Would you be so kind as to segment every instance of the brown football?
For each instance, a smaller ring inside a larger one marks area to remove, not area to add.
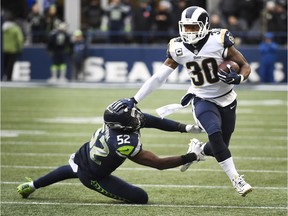
[[[218,66],[218,70],[222,69],[224,71],[227,73],[230,73],[229,66],[227,65],[230,65],[238,74],[240,70],[238,69],[240,69],[239,65],[235,62],[230,60],[225,60]]]

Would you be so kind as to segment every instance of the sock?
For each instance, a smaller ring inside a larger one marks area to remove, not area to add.
[[[61,79],[65,79],[66,77],[66,72],[67,68],[66,64],[62,64],[59,66],[60,72],[60,77]]]
[[[56,79],[57,77],[57,72],[58,70],[57,65],[53,65],[55,64],[51,65],[50,70],[51,74],[51,78]]]
[[[181,123],[164,118],[162,119],[158,117],[150,115],[151,114],[144,113],[145,117],[145,122],[143,126],[145,128],[156,128],[165,131],[173,131],[186,132],[185,129],[186,125]]]
[[[57,79],[57,71],[51,71],[51,78],[53,79]]]
[[[33,181],[29,183],[29,186],[33,188],[34,189],[36,189],[34,185],[34,182]]]
[[[232,181],[232,180],[235,176],[239,176],[239,175],[235,167],[234,162],[232,158],[233,157],[229,157],[229,158],[221,162],[219,162],[219,164],[227,175],[231,181]]]
[[[60,71],[60,77],[61,79],[65,79],[66,77],[66,71]]]

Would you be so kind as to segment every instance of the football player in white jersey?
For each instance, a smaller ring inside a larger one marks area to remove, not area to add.
[[[196,139],[192,139],[188,147],[197,153],[201,152],[201,154],[214,157],[227,175],[238,193],[243,196],[252,191],[252,188],[236,170],[231,154],[230,150],[228,149],[231,136],[235,128],[236,118],[237,95],[233,89],[234,85],[238,85],[248,78],[251,70],[249,65],[244,57],[234,46],[234,39],[231,33],[226,29],[210,29],[209,15],[204,8],[193,6],[185,9],[182,13],[179,23],[179,29],[180,37],[174,38],[170,40],[167,52],[167,58],[156,73],[149,79],[145,82],[135,96],[122,102],[131,108],[142,100],[153,91],[161,86],[172,72],[180,65],[186,68],[187,72],[191,79],[191,85],[181,102],[182,105],[192,104],[193,115],[199,126],[203,128],[208,135],[208,142],[202,143]],[[229,74],[218,70],[218,65],[225,60],[231,60],[237,63],[240,68],[238,73],[231,68]],[[182,167],[181,171],[185,171],[191,164],[187,164]]]

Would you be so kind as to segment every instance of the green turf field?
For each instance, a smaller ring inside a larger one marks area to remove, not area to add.
[[[35,179],[59,166],[66,164],[70,154],[75,152],[83,143],[89,140],[92,133],[101,125],[103,111],[108,104],[119,98],[132,96],[138,89],[81,89],[59,88],[12,88],[2,87],[1,92],[1,215],[10,216],[20,215],[59,216],[122,215],[152,216],[221,215],[237,216],[258,215],[264,216],[279,215],[287,215],[287,97],[286,92],[243,90],[238,89],[238,119],[236,129],[230,147],[237,169],[254,188],[253,192],[244,198],[239,196],[234,190],[228,178],[213,158],[209,158],[205,161],[194,165],[185,173],[180,173],[179,168],[164,171],[160,171],[135,164],[127,160],[114,174],[129,182],[143,187],[149,193],[149,205],[126,205],[101,195],[82,186],[77,179],[65,181],[36,191],[27,199],[21,199],[16,190],[17,185],[23,182],[27,176]],[[177,155],[186,153],[188,143],[190,138],[195,137],[206,142],[206,134],[189,134],[171,133],[150,129],[142,129],[142,136],[143,147],[160,155]],[[172,103],[178,103],[185,90],[158,90],[141,102],[139,106],[143,111],[155,114],[155,108]],[[190,113],[190,107],[177,113],[172,114],[169,118],[187,123],[194,122]]]

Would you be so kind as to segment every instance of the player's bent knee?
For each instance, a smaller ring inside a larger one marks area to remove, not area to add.
[[[136,204],[147,204],[148,202],[148,195],[145,191],[140,188],[139,189],[138,191],[135,191],[135,197],[132,202]]]
[[[146,192],[145,195],[143,195],[140,197],[139,198],[135,203],[140,204],[147,204],[148,202],[148,195]]]

